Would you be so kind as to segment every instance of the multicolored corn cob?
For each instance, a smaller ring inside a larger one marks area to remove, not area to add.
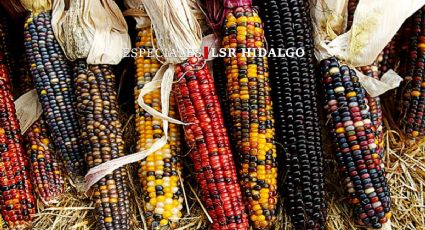
[[[367,93],[366,95],[370,113],[371,113],[372,128],[375,132],[377,148],[377,153],[383,158],[384,151],[383,146],[384,148],[383,133],[384,135],[383,126],[382,107],[380,97],[372,97]],[[360,71],[365,75],[372,78],[379,80],[381,77],[380,66],[384,59],[384,50],[378,56],[376,60],[370,65],[357,68]],[[348,21],[347,30],[351,28],[355,11],[357,7],[358,0],[350,0],[348,4]]]
[[[44,119],[40,118],[29,128],[23,136],[26,148],[27,155],[29,158],[31,166],[30,168],[31,174],[31,179],[34,186],[34,190],[37,196],[46,204],[54,203],[64,190],[64,181],[61,169],[57,160],[47,128]],[[19,76],[19,83],[22,93],[25,93],[31,90],[33,86],[32,80],[26,68],[27,64],[25,61],[25,57],[22,57],[22,65],[18,72]]]
[[[383,136],[384,132],[383,128],[383,122],[382,107],[380,97],[372,97],[366,92],[367,104],[369,107],[369,111],[371,116],[372,128],[375,134],[377,147],[376,151],[380,156],[383,160],[384,154],[384,143]],[[368,66],[364,66],[359,68],[360,71],[367,76],[379,80],[381,76],[381,72],[379,70],[379,64],[383,58],[383,52],[378,57],[375,62]]]
[[[44,117],[54,140],[55,147],[63,163],[72,179],[79,181],[79,176],[83,176],[86,172],[82,150],[80,145],[78,120],[75,113],[75,97],[73,93],[71,70],[62,50],[55,38],[53,32],[50,22],[51,18],[50,13],[44,12],[35,15],[31,14],[26,21],[24,33],[27,60],[43,110]]]
[[[87,66],[84,61],[78,61],[75,68],[75,95],[77,95],[77,113],[81,127],[81,138],[83,141],[87,166],[91,168],[108,161],[125,155],[124,150],[124,142],[122,138],[122,133],[121,124],[119,118],[117,96],[115,90],[115,76],[108,65],[93,65]],[[109,174],[93,185],[97,222],[99,229],[130,229],[130,218],[129,189],[127,183],[127,173],[126,168],[122,167]]]
[[[313,39],[308,6],[306,1],[300,0],[296,1],[275,0],[261,2],[259,7],[264,18],[267,41],[270,49],[303,49],[306,54],[302,56],[284,57],[270,57],[270,76],[276,120],[276,140],[284,146],[282,153],[285,162],[286,176],[283,193],[285,196],[286,208],[296,229],[324,229],[326,220],[326,210],[324,176],[324,164],[319,113],[317,108],[318,102],[316,89],[315,60],[313,50]]]
[[[226,129],[224,125],[224,121],[213,79],[203,58],[192,57],[176,67],[176,81],[179,81],[174,86],[174,91],[176,95],[179,110],[182,121],[189,124],[184,126],[186,142],[190,150],[190,155],[194,164],[195,177],[201,189],[202,199],[207,210],[213,221],[213,230],[238,229],[248,229],[248,221],[245,212],[235,166]]]
[[[425,133],[425,123],[424,119],[425,105],[425,83],[424,79],[425,55],[425,7],[418,11],[412,16],[411,25],[405,24],[410,27],[407,32],[406,35],[410,33],[409,37],[405,40],[408,44],[404,55],[401,60],[400,69],[399,73],[404,77],[404,81],[400,87],[402,94],[403,101],[402,106],[402,113],[401,120],[405,133],[412,138],[422,137]]]
[[[36,211],[35,202],[32,192],[32,186],[29,175],[29,164],[22,145],[22,138],[19,123],[15,113],[15,108],[8,69],[5,63],[5,57],[3,49],[7,47],[1,47],[0,52],[0,207],[2,216],[10,229],[26,228],[31,226],[31,222]],[[6,34],[0,34],[1,38]]]
[[[145,213],[147,222],[152,228],[167,225],[171,222],[177,222],[182,215],[181,211],[183,207],[183,194],[179,174],[181,174],[182,166],[178,156],[181,152],[181,131],[176,124],[170,123],[168,133],[169,137],[167,145],[150,155],[144,160],[140,162],[139,177],[142,183],[143,193],[142,195],[145,202]],[[147,83],[152,81],[161,64],[155,57],[148,57],[148,51],[153,49],[151,27],[139,30],[136,42],[136,47],[144,52],[136,58],[136,77],[135,98],[136,120],[136,129],[139,135],[137,146],[138,151],[149,149],[155,141],[164,135],[161,119],[154,117],[140,107],[137,102],[140,91]],[[145,103],[158,111],[161,111],[161,102],[160,91],[159,89],[143,97]],[[176,118],[178,114],[176,101],[173,96],[170,99],[170,105],[169,116]]]
[[[227,81],[227,92],[229,99],[229,109],[232,122],[232,136],[236,144],[236,149],[240,165],[239,175],[241,179],[241,184],[245,201],[249,215],[254,227],[261,229],[270,228],[276,220],[277,188],[277,170],[274,122],[268,74],[268,63],[267,58],[245,53],[244,49],[251,48],[256,49],[265,48],[264,41],[264,33],[261,20],[257,12],[249,5],[241,7],[236,7],[225,15],[222,46],[227,49],[236,49],[236,57],[224,57]]]
[[[339,164],[339,171],[343,178],[343,183],[350,196],[350,202],[354,207],[354,211],[359,218],[361,223],[374,228],[381,228],[382,224],[386,223],[391,216],[390,205],[390,193],[384,173],[382,160],[377,152],[376,137],[372,127],[371,115],[368,109],[365,90],[361,86],[358,78],[354,70],[343,64],[333,57],[322,61],[320,65],[321,69],[322,82],[325,90],[326,97],[325,101],[333,142],[336,148],[336,157]]]

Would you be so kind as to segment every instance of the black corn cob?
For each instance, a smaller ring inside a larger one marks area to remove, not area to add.
[[[51,15],[47,12],[43,12],[38,14],[31,14],[26,21],[24,32],[25,40],[26,54],[29,67],[43,109],[43,113],[50,131],[51,131],[55,146],[62,161],[72,179],[77,179],[78,176],[84,175],[86,171],[82,152],[79,140],[79,131],[78,121],[75,112],[75,97],[73,93],[71,70],[62,50],[54,36],[51,24]]]
[[[424,117],[425,109],[425,84],[424,77],[425,73],[424,69],[425,65],[425,7],[415,13],[412,17],[410,26],[406,23],[408,33],[410,29],[410,35],[406,38],[405,43],[407,43],[404,55],[401,59],[400,70],[399,72],[404,79],[404,80],[400,87],[402,95],[402,111],[401,122],[405,132],[411,138],[423,137],[425,133],[425,121]]]
[[[322,81],[325,91],[326,108],[334,146],[336,147],[336,156],[343,183],[350,196],[350,202],[354,207],[355,213],[360,220],[360,224],[364,224],[370,227],[379,228],[390,219],[391,215],[390,206],[390,193],[384,173],[382,160],[377,152],[376,137],[372,128],[371,115],[367,105],[366,93],[360,84],[359,80],[354,70],[345,65],[340,63],[336,58],[330,58],[322,61],[320,65]]]
[[[270,74],[277,128],[277,141],[285,147],[284,156],[287,170],[284,191],[286,206],[296,229],[324,229],[326,218],[326,206],[325,199],[323,153],[321,143],[321,133],[315,83],[315,75],[312,32],[309,15],[308,4],[304,1],[296,1],[275,0],[271,1],[262,1],[260,7],[265,20],[266,35],[270,49],[301,48],[305,51],[305,56],[283,57],[270,57]]]
[[[227,92],[226,88],[227,82],[225,71],[225,69],[224,62],[222,58],[215,58],[213,62],[213,71],[214,83],[216,87],[218,96],[220,102],[221,108],[228,108],[229,104]],[[224,109],[223,112],[223,116],[225,121],[225,125],[230,135],[231,132],[232,134],[231,124],[232,124],[230,115],[228,109]]]
[[[3,23],[0,23],[0,34],[3,34],[0,37],[0,51],[1,49],[4,56],[3,63],[7,66],[8,70],[10,76],[14,76],[14,72],[15,68],[14,64],[14,58],[10,49],[11,42],[9,36],[3,36],[4,35],[8,35],[9,33],[9,29],[7,24],[7,20],[2,16],[0,16],[0,21]],[[0,15],[4,11],[0,9]]]
[[[121,124],[119,118],[117,96],[115,90],[115,77],[108,65],[93,65],[87,66],[84,61],[79,61],[75,68],[75,93],[77,96],[77,113],[81,127],[81,137],[83,141],[87,166],[91,168],[110,160],[120,157],[124,155],[124,142],[122,138],[122,133]],[[125,167],[121,167],[104,177],[93,186],[98,228],[111,230],[114,229],[130,229],[130,224],[129,189],[127,183],[127,173]]]

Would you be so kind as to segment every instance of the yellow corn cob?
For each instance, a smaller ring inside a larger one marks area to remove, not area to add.
[[[143,161],[140,162],[140,167],[139,176],[142,183],[143,191],[143,196],[145,203],[145,212],[148,224],[154,228],[160,226],[167,225],[170,221],[175,222],[182,216],[181,212],[183,200],[179,175],[181,168],[181,164],[177,156],[180,152],[180,129],[174,124],[169,124],[169,137],[167,145],[149,156]],[[164,135],[162,125],[161,119],[155,118],[139,107],[137,100],[140,90],[146,83],[150,82],[160,67],[160,64],[155,57],[148,57],[148,52],[144,52],[136,58],[136,85],[135,90],[136,128],[139,134],[137,145],[138,151],[142,150],[149,149],[153,143]],[[150,28],[140,29],[137,40],[136,47],[142,50],[152,49],[151,34]],[[160,89],[144,96],[145,103],[159,111],[161,110]],[[170,98],[170,109],[169,116],[176,117],[177,113],[176,103],[172,95]]]

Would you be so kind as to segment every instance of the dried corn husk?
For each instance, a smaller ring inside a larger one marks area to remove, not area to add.
[[[88,64],[118,64],[121,60],[130,51],[131,45],[126,22],[119,8],[113,0],[70,0],[69,9],[65,9],[65,0],[54,1],[52,16],[52,24],[55,35],[63,49],[68,59],[72,61],[82,58],[86,58]]]
[[[50,0],[21,0],[21,3],[24,8],[33,13],[38,13],[42,12],[49,11],[52,9],[52,1]]]
[[[22,4],[19,0],[9,0],[7,1],[0,1],[0,3],[8,14],[14,19],[17,20],[22,17],[26,16],[26,11]]]

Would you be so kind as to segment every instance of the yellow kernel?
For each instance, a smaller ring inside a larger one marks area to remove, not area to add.
[[[411,96],[415,97],[419,97],[421,95],[420,91],[412,91],[411,94]]]
[[[158,196],[157,198],[157,202],[161,202],[161,203],[165,202],[166,197],[164,196]]]
[[[164,219],[163,218],[160,222],[160,225],[163,226],[168,224],[168,220]]]
[[[342,127],[336,129],[336,133],[344,133],[345,129]]]
[[[242,16],[242,17],[237,18],[237,22],[239,23],[243,23],[248,21],[248,18],[246,16]]]
[[[356,92],[350,92],[346,94],[346,97],[350,97],[349,98],[357,96]]]

